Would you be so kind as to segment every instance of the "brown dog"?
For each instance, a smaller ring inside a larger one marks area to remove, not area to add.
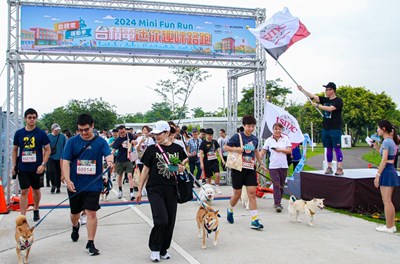
[[[19,264],[26,263],[28,263],[28,258],[32,244],[33,244],[34,238],[33,233],[34,227],[30,228],[27,222],[26,217],[25,215],[19,215],[16,219],[16,229],[15,234],[16,244],[16,250],[18,261]],[[21,251],[25,251],[26,250],[24,261],[22,260],[22,256]]]
[[[202,249],[206,249],[206,236],[207,236],[213,232],[215,232],[214,241],[214,246],[216,246],[219,233],[219,229],[218,227],[219,223],[218,214],[219,210],[215,211],[212,207],[208,206],[204,207],[200,206],[196,216],[199,233],[198,234],[199,238],[202,238]]]

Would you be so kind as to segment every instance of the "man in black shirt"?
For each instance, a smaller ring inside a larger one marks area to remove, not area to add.
[[[315,107],[323,111],[323,122],[322,137],[323,145],[326,149],[327,156],[326,159],[328,164],[328,168],[326,169],[325,174],[333,174],[332,166],[333,154],[333,149],[335,150],[337,162],[337,170],[334,175],[343,175],[343,155],[341,150],[342,120],[342,114],[343,100],[339,97],[336,96],[336,83],[330,82],[326,85],[322,85],[325,87],[325,91],[326,97],[316,95],[306,91],[304,89],[302,86],[298,85],[298,90],[305,92],[314,102],[311,104]]]

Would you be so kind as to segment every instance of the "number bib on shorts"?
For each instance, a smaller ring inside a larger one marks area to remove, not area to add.
[[[36,152],[37,151],[22,151],[22,159],[21,159],[23,163],[33,163],[37,161]]]
[[[96,175],[96,160],[78,160],[77,163],[77,175]]]
[[[242,156],[242,167],[246,169],[254,170],[255,160],[253,157],[249,156]]]
[[[214,152],[208,152],[207,155],[207,160],[209,161],[217,159],[216,153]]]

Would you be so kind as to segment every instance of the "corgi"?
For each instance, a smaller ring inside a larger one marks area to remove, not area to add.
[[[202,249],[206,249],[206,235],[208,238],[208,234],[215,233],[214,237],[214,241],[213,243],[215,247],[217,244],[218,236],[220,231],[219,228],[219,213],[218,215],[219,210],[215,211],[211,206],[207,206],[205,209],[202,205],[199,208],[196,216],[198,228],[198,237],[203,239],[202,240]]]
[[[294,221],[301,222],[299,219],[299,214],[305,214],[309,226],[314,226],[313,221],[314,223],[314,215],[316,212],[318,207],[321,211],[324,207],[323,203],[324,199],[321,199],[315,198],[309,201],[305,201],[300,199],[296,200],[296,198],[292,195],[289,199],[288,211],[289,213],[289,219],[290,221]]]
[[[201,189],[199,193],[199,197],[200,199],[199,203],[203,202],[209,205],[211,205],[214,199],[215,195],[215,191],[213,187],[209,184],[204,184]]]
[[[19,215],[16,219],[15,240],[16,238],[16,250],[18,261],[19,264],[26,263],[28,263],[28,259],[30,251],[32,245],[34,240],[34,236],[33,233],[34,227],[30,228],[27,222],[26,217],[25,215]],[[25,251],[25,255],[24,260],[22,258],[22,251]]]
[[[249,200],[247,192],[247,188],[248,187],[244,186],[242,188],[241,195],[241,199],[240,197],[243,207],[247,209],[245,210],[247,210],[251,209],[249,207]]]

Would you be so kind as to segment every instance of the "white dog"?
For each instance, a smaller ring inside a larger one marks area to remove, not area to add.
[[[247,210],[251,209],[249,207],[249,200],[247,192],[247,188],[248,187],[244,186],[242,188],[241,197],[241,201],[244,208],[245,206],[246,210]]]
[[[299,219],[299,214],[305,214],[309,226],[314,226],[313,221],[314,221],[313,217],[316,212],[317,208],[323,209],[324,207],[323,200],[325,199],[319,199],[315,198],[310,201],[305,201],[300,199],[296,200],[296,198],[292,195],[289,200],[288,210],[289,214],[289,219],[290,221],[294,221],[301,222]]]
[[[199,193],[199,195],[201,202],[206,203],[209,205],[211,205],[214,199],[215,193],[215,191],[212,185],[208,184],[204,184],[201,189]]]

